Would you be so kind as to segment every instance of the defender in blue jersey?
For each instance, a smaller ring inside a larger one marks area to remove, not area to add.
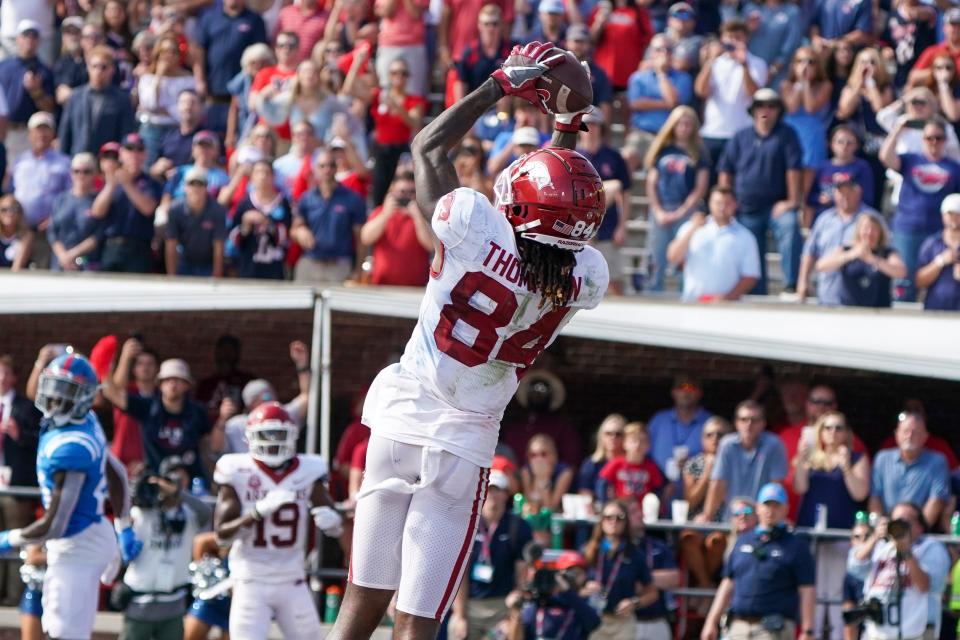
[[[46,543],[48,569],[44,577],[42,627],[48,638],[60,640],[85,640],[91,637],[98,602],[100,577],[118,557],[117,539],[102,509],[108,494],[119,522],[126,523],[129,501],[125,472],[121,464],[109,454],[104,433],[96,417],[90,409],[98,386],[97,375],[85,357],[69,352],[54,359],[40,374],[36,403],[44,416],[38,450],[37,471],[45,513],[40,519],[23,528],[0,532],[0,554],[27,544]],[[121,542],[130,550],[137,544],[131,530],[122,525]]]

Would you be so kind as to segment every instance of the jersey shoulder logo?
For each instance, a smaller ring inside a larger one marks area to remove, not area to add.
[[[440,221],[444,221],[448,220],[452,211],[453,204],[456,198],[456,192],[452,191],[445,196],[440,202],[440,209],[438,213],[438,218]]]

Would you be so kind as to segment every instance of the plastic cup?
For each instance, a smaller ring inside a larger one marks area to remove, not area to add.
[[[689,503],[685,500],[673,500],[671,503],[671,511],[672,519],[675,524],[682,524],[688,521]]]

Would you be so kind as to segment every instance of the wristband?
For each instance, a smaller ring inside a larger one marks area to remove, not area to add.
[[[299,374],[299,373],[303,373],[310,372],[311,368],[309,364],[308,364],[301,367],[296,367],[295,371]]]

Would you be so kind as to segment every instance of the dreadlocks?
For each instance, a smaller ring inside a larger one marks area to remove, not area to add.
[[[575,263],[575,252],[535,242],[518,236],[517,241],[521,264],[521,279],[530,291],[539,291],[542,295],[540,307],[549,299],[556,308],[564,306],[570,301],[573,288],[572,273]]]

